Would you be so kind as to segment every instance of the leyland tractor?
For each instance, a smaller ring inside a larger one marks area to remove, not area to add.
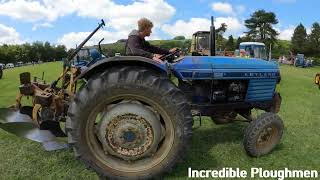
[[[243,143],[245,151],[249,156],[258,157],[269,153],[279,144],[284,130],[283,122],[277,114],[280,110],[281,100],[280,94],[276,92],[276,87],[281,81],[279,66],[274,63],[259,59],[246,59],[215,56],[215,30],[213,22],[210,29],[209,54],[203,57],[200,52],[194,56],[179,56],[179,49],[172,53],[161,57],[162,62],[154,61],[145,57],[131,56],[100,57],[101,59],[82,71],[77,66],[66,66],[61,75],[54,81],[48,84],[36,78],[31,82],[31,75],[27,72],[20,74],[20,81],[19,92],[16,98],[16,104],[10,109],[0,109],[1,128],[12,133],[36,141],[41,142],[46,150],[54,150],[66,148],[72,148],[76,157],[82,161],[89,169],[94,170],[101,178],[120,179],[148,179],[161,177],[170,171],[187,152],[192,132],[194,117],[199,116],[208,116],[217,124],[233,123],[238,117],[249,124],[244,133]],[[67,57],[70,62],[88,40],[104,25],[104,21]],[[22,105],[21,99],[26,96],[31,97],[33,106]],[[252,109],[263,110],[261,114],[253,116]],[[57,137],[67,137],[68,145],[62,142]]]

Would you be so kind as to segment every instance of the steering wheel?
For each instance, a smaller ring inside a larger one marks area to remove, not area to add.
[[[180,56],[179,55],[180,51],[181,53],[181,49],[177,48],[176,50],[166,55],[162,55],[159,59],[163,60],[167,60],[169,62],[173,62],[173,60],[174,60],[176,55]]]

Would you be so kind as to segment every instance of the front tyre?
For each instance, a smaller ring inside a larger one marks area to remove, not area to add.
[[[81,89],[77,94],[69,109],[69,118],[66,125],[69,143],[73,145],[76,156],[83,160],[86,166],[94,170],[101,177],[107,177],[113,179],[147,179],[162,175],[171,169],[185,153],[192,130],[192,118],[190,109],[187,100],[183,93],[166,78],[162,78],[156,73],[145,68],[129,66],[128,67],[118,66],[109,69],[105,72],[91,79]]]
[[[247,128],[244,135],[244,147],[248,155],[255,157],[258,157],[267,154],[274,149],[275,146],[280,143],[284,128],[283,122],[282,121],[278,115],[273,113],[262,113],[257,119],[252,121]]]

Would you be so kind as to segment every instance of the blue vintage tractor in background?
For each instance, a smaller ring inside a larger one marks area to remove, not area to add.
[[[299,67],[305,68],[306,67],[311,67],[313,63],[312,60],[309,60],[305,59],[305,58],[304,54],[297,54],[295,59],[294,62],[294,66]]]
[[[132,56],[118,56],[107,58],[103,58],[81,71],[76,67],[67,67],[62,75],[55,81],[48,85],[43,86],[37,83],[30,86],[30,74],[21,75],[20,95],[33,95],[36,103],[33,107],[26,108],[19,103],[16,107],[20,108],[20,113],[26,114],[32,117],[31,123],[38,123],[38,127],[48,134],[62,134],[57,128],[56,122],[66,121],[65,127],[69,145],[73,147],[75,155],[85,163],[87,167],[95,171],[101,177],[107,177],[113,179],[146,179],[158,177],[170,171],[175,164],[184,156],[187,151],[192,132],[193,116],[209,116],[217,124],[223,124],[235,122],[237,115],[243,116],[243,121],[250,123],[244,133],[244,148],[248,155],[256,157],[269,153],[280,141],[284,128],[283,122],[277,114],[280,110],[281,100],[280,94],[276,92],[276,86],[281,80],[279,67],[275,63],[257,59],[246,59],[215,56],[215,28],[212,21],[209,36],[209,54],[202,56],[200,52],[192,56],[185,56],[179,57],[179,50],[162,57],[162,63],[144,57]],[[103,21],[79,46],[67,59],[72,60],[83,46],[104,23]],[[61,89],[57,87],[59,80],[64,78],[67,72],[72,72],[68,80],[64,82],[65,86]],[[265,111],[256,117],[250,112],[254,109],[259,109]],[[9,131],[13,129],[8,127],[12,121],[8,121],[1,127]],[[78,91],[75,84],[82,79],[85,81]],[[32,89],[36,85],[40,88]],[[54,122],[55,126],[49,125]],[[58,97],[62,97],[60,102]]]
[[[101,48],[101,43],[104,39],[104,38],[99,41],[98,46],[99,50],[94,46],[88,47],[84,47],[79,50],[76,55],[70,62],[66,59],[64,61],[65,67],[66,65],[66,64],[70,63],[74,66],[80,68],[81,70],[82,71],[89,67],[100,60],[109,56],[104,55]]]

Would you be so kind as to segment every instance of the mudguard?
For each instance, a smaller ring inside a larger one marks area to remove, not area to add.
[[[148,58],[137,56],[114,56],[116,57],[106,58],[101,60],[84,70],[82,72],[76,79],[88,79],[93,75],[97,73],[102,72],[106,69],[113,66],[120,65],[132,65],[143,66],[148,67],[162,74],[167,76],[169,73],[169,67],[167,63],[167,62],[160,63],[152,60]]]

